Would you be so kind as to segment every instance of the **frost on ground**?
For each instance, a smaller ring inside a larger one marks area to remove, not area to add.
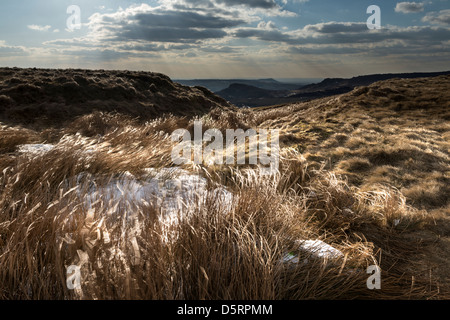
[[[306,254],[306,256],[310,256],[311,258],[328,260],[340,258],[344,256],[342,252],[335,248],[320,240],[297,240],[295,245],[298,245],[298,249],[299,254],[295,252],[290,252],[284,256],[282,261],[285,263],[300,263],[299,256],[300,253]],[[303,263],[308,263],[308,259],[304,259]]]
[[[336,258],[343,257],[342,252],[327,244],[320,240],[307,240],[303,241],[297,241],[300,251],[306,251],[311,253],[314,257],[332,259]]]
[[[192,208],[205,204],[207,199],[214,198],[216,202],[225,213],[232,209],[233,195],[222,186],[218,186],[213,189],[208,188],[207,180],[201,176],[192,174],[185,170],[177,168],[164,168],[158,169],[150,168],[146,170],[146,177],[138,178],[128,172],[126,172],[118,178],[110,179],[106,184],[99,186],[95,184],[91,185],[85,198],[86,207],[90,209],[101,196],[103,202],[116,204],[120,203],[130,206],[142,205],[151,207],[160,211],[162,217],[166,219],[173,219],[177,217],[187,216]],[[88,175],[82,174],[76,178],[80,182],[86,179]]]
[[[47,144],[23,144],[18,147],[18,151],[21,153],[32,155],[40,155],[45,153],[53,149],[55,145]]]

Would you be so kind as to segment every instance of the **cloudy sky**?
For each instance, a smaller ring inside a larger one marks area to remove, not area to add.
[[[201,78],[305,78],[348,77],[360,74],[450,70],[450,0],[433,0],[421,2],[400,2],[389,0],[187,0],[158,0],[144,1],[120,0],[16,0],[0,2],[0,66],[145,70],[165,73],[174,79]],[[381,8],[381,29],[368,29],[366,21],[371,15],[366,12],[371,4]],[[80,15],[77,21],[77,10],[72,10],[71,5],[78,6]]]

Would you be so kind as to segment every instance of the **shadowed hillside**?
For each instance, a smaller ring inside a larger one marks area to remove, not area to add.
[[[229,86],[229,87],[218,92],[216,94],[228,100],[247,99],[254,99],[272,97],[277,91],[268,90],[259,88],[254,86],[244,84],[234,83]]]
[[[71,120],[78,116],[90,113],[94,110],[109,112],[116,112],[145,120],[160,116],[164,114],[187,115],[203,114],[216,107],[231,107],[226,101],[202,87],[187,87],[174,82],[168,77],[162,74],[147,72],[93,70],[80,70],[76,69],[61,70],[39,69],[0,68],[0,119],[16,123],[33,124],[40,123],[52,125],[59,125],[62,121]]]

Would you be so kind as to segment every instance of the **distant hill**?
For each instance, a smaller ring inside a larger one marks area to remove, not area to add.
[[[389,79],[398,78],[408,79],[413,78],[432,77],[450,74],[450,71],[444,72],[416,73],[385,74],[378,74],[359,76],[347,79],[343,78],[328,78],[317,84],[310,84],[302,87],[297,90],[298,97],[308,93],[327,92],[334,94],[345,93],[350,91],[359,86],[367,86],[378,81],[389,80]]]
[[[144,120],[168,114],[191,116],[204,114],[214,108],[232,108],[230,104],[204,87],[188,87],[174,82],[167,76],[162,74],[149,72],[92,70],[68,69],[38,69],[0,68],[0,120],[10,122],[23,123],[25,124],[38,122],[55,125],[78,116],[90,113],[95,110],[121,113]]]
[[[343,78],[328,78],[318,83],[306,85],[296,89],[280,90],[270,90],[250,85],[234,83],[227,88],[215,93],[239,107],[247,106],[252,107],[266,106],[298,102],[347,93],[357,87],[370,85],[376,82],[396,78],[401,78],[405,79],[431,77],[450,74],[450,70],[445,72],[415,73],[387,74],[379,74],[359,76],[347,79]],[[268,83],[272,79],[267,79]]]
[[[254,86],[243,84],[237,83],[233,83],[227,88],[216,93],[220,96],[227,100],[242,99],[255,99],[272,97],[276,95],[277,91],[267,90],[259,88]]]
[[[247,85],[267,90],[295,90],[301,86],[309,83],[288,83],[280,82],[271,78],[267,79],[252,80],[240,79],[204,79],[182,80],[174,80],[174,81],[184,85],[191,86],[201,86],[205,87],[214,92],[218,92],[227,88],[233,84],[240,84]]]

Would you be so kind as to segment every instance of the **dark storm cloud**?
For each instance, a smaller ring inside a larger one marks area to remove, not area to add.
[[[162,28],[147,26],[130,26],[117,33],[115,37],[111,38],[111,40],[118,41],[122,41],[141,40],[158,42],[191,43],[199,40],[224,38],[227,34],[226,32],[220,29],[212,29],[200,30],[188,28]]]
[[[164,27],[173,28],[212,28],[214,29],[235,27],[246,22],[242,20],[233,20],[211,15],[203,15],[195,12],[165,11],[160,13],[142,13],[135,16],[134,19],[140,26],[147,27],[156,27],[160,28]]]
[[[276,29],[272,29],[268,30],[267,29],[249,28],[242,28],[234,31],[233,36],[240,38],[255,38],[262,41],[274,42],[289,43],[294,43],[298,41],[298,40],[288,34]]]
[[[159,9],[145,12],[139,11],[135,12],[131,11],[124,15],[104,15],[96,18],[95,23],[93,23],[93,30],[100,30],[105,33],[103,40],[118,41],[133,41],[140,40],[144,41],[180,43],[193,42],[208,39],[219,39],[224,38],[227,34],[226,29],[235,27],[247,23],[241,19],[227,18],[222,16],[209,14],[202,14],[192,11],[183,11]]]

